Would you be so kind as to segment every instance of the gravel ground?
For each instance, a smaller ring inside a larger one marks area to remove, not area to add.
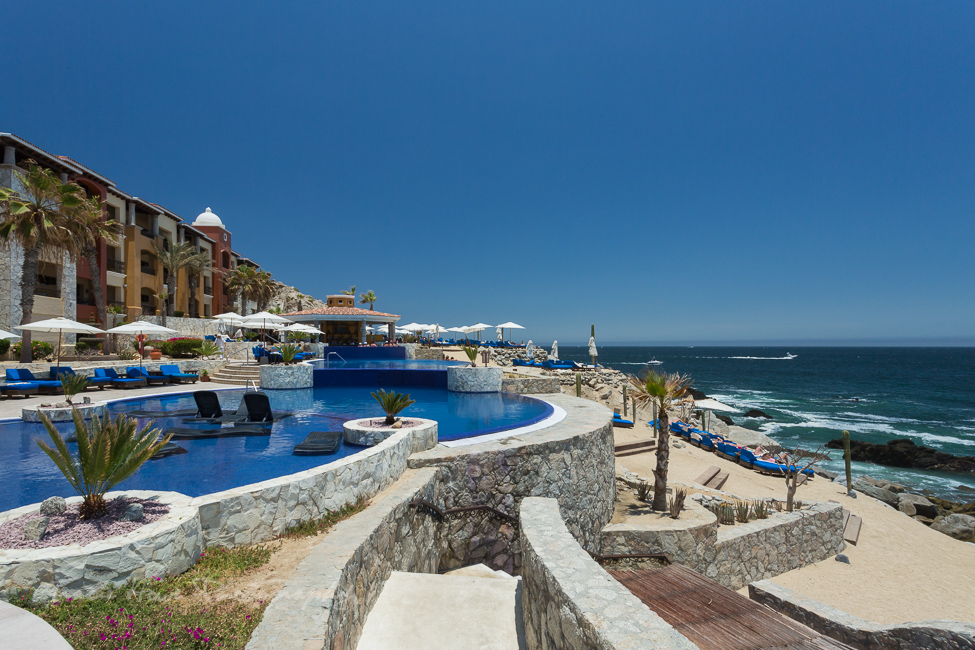
[[[156,520],[168,513],[169,506],[153,500],[119,497],[108,502],[108,514],[95,520],[81,520],[78,515],[78,504],[68,506],[65,513],[50,518],[46,534],[41,540],[25,540],[23,531],[26,523],[30,520],[41,517],[40,512],[32,512],[0,525],[0,549],[14,549],[45,548],[75,543],[82,545],[95,541],[130,532]],[[117,521],[130,503],[142,503],[144,508],[144,518],[139,521]]]

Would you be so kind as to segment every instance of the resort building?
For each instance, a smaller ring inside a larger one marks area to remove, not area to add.
[[[0,186],[18,190],[16,172],[26,173],[26,161],[31,160],[58,173],[63,182],[72,181],[81,186],[89,197],[97,197],[104,207],[105,217],[124,224],[124,238],[116,246],[101,241],[97,248],[98,277],[94,278],[85,258],[72,259],[66,253],[44,254],[38,266],[33,321],[59,316],[103,326],[94,300],[94,283],[99,282],[103,288],[107,308],[118,308],[130,320],[161,314],[165,306],[160,298],[162,294],[173,295],[173,316],[207,318],[230,310],[233,296],[227,294],[223,275],[243,264],[260,268],[257,263],[233,251],[231,235],[221,220],[209,207],[190,224],[163,206],[124,192],[110,179],[66,156],[54,155],[13,134],[0,133],[3,156],[0,166]],[[20,287],[23,252],[17,244],[9,244],[0,258],[0,328],[9,329],[21,322]],[[209,255],[213,267],[192,278],[184,268],[174,277],[155,255],[156,248],[167,250],[176,242],[188,242]]]
[[[352,346],[372,342],[372,335],[367,334],[367,327],[371,325],[386,325],[388,329],[388,340],[395,339],[395,323],[400,319],[398,315],[355,307],[355,296],[342,294],[327,296],[325,307],[288,313],[283,315],[294,321],[311,325],[325,333],[325,341],[330,345]]]

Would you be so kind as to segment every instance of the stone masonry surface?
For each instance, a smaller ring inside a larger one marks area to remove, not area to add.
[[[913,650],[918,648],[955,650],[975,648],[975,624],[950,621],[928,621],[889,625],[882,625],[856,617],[817,601],[803,597],[766,579],[749,585],[750,598],[792,618],[825,635],[856,648]]]
[[[265,389],[298,389],[311,388],[313,384],[314,369],[310,364],[301,363],[289,365],[260,365],[260,388]]]
[[[92,595],[108,585],[119,586],[127,581],[183,573],[196,561],[203,549],[199,516],[187,496],[171,492],[127,491],[125,495],[143,498],[156,497],[171,507],[169,513],[158,520],[126,534],[93,542],[84,546],[76,544],[40,549],[0,549],[0,597],[8,599],[21,589],[34,589],[34,600],[43,601],[59,598],[74,598]],[[0,516],[0,523],[38,509],[36,504],[5,512]],[[81,496],[65,500],[69,503],[81,502]],[[123,493],[111,491],[106,497],[112,498]]]
[[[501,391],[503,372],[501,368],[483,367],[471,367],[458,366],[447,368],[447,387],[449,391],[474,393],[489,392],[497,392]]]
[[[433,420],[414,418],[413,420],[422,423],[414,427],[405,427],[401,429],[385,428],[373,428],[364,426],[360,423],[373,421],[377,418],[365,418],[358,420],[351,420],[343,424],[345,442],[360,446],[373,446],[400,431],[408,430],[413,432],[413,440],[420,443],[417,451],[433,448],[437,444],[438,434],[438,423]]]
[[[827,559],[844,549],[842,506],[836,503],[809,503],[803,509],[790,513],[776,513],[765,519],[732,526],[718,526],[715,516],[692,499],[686,503],[687,513],[677,520],[661,520],[660,524],[623,523],[606,526],[601,535],[601,555],[663,553],[670,554],[674,562],[684,565],[732,589],[738,589],[753,581],[773,577],[794,569]]]
[[[534,432],[467,446],[447,448],[441,446],[414,455],[408,460],[411,468],[438,466],[443,469],[444,490],[442,508],[488,505],[515,516],[522,499],[531,495],[557,498],[569,530],[588,550],[598,550],[599,530],[611,520],[615,501],[614,442],[610,410],[591,401],[560,394],[545,395],[544,399],[566,410],[569,416],[557,424]],[[514,526],[486,512],[479,512],[449,520],[446,525],[447,551],[441,562],[440,571],[480,562],[515,575],[521,566],[520,542]]]
[[[437,469],[429,468],[407,473],[387,491],[377,497],[366,510],[335,526],[297,568],[284,587],[271,602],[247,646],[247,650],[307,650],[355,648],[367,616],[392,571],[435,573],[440,553],[436,520],[408,505],[413,498],[420,498],[433,502],[437,500]]]
[[[521,378],[505,377],[502,382],[502,391],[505,392],[519,394],[536,394],[557,393],[561,391],[558,379],[551,377],[525,377]]]
[[[522,574],[525,629],[528,650],[565,650],[663,648],[688,650],[698,647],[673,628],[601,568],[576,541],[565,526],[556,499],[526,498],[521,503],[521,543],[524,560]]]

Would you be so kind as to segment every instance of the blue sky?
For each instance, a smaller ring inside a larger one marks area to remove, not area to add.
[[[975,82],[975,6],[970,3],[573,3],[86,3],[73,4],[18,3],[5,8],[3,98],[0,102],[0,128],[84,163],[116,181],[121,189],[165,205],[189,220],[209,205],[234,233],[235,248],[265,265],[278,279],[320,296],[355,284],[380,296],[375,308],[448,326],[514,320],[537,342],[584,340],[593,322],[603,342],[864,340],[971,341],[975,319]]]

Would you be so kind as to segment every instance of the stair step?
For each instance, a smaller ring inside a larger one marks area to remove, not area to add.
[[[521,610],[518,603],[521,580],[453,574],[443,575],[399,572],[393,571],[363,626],[362,635],[357,646],[358,650],[386,650],[393,648],[407,650],[491,648],[516,650],[525,647]]]

